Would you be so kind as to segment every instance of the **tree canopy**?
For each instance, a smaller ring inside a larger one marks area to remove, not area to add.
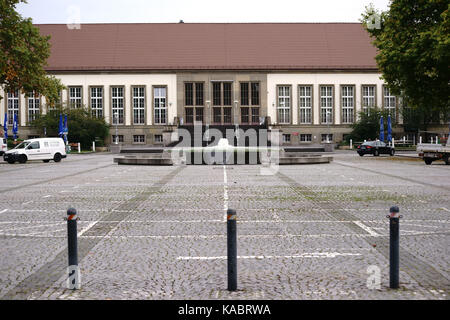
[[[47,136],[53,136],[55,137],[59,135],[58,131],[59,127],[60,115],[67,115],[68,121],[68,142],[80,142],[83,148],[89,148],[93,141],[98,141],[97,147],[101,145],[109,134],[109,125],[105,122],[104,118],[95,118],[90,111],[84,107],[75,109],[71,108],[63,108],[59,106],[55,109],[49,110],[46,115],[40,114],[31,124],[37,131],[43,133],[45,128]]]
[[[388,11],[380,12],[372,5],[367,8],[361,19],[366,29],[373,38],[373,43],[378,50],[376,61],[384,79],[394,95],[403,97],[404,107],[412,108],[415,115],[407,119],[421,122],[422,127],[436,120],[436,115],[449,116],[450,94],[450,71],[449,67],[450,55],[450,31],[449,4],[448,0],[392,0]],[[379,24],[374,23],[376,20]]]
[[[16,10],[16,5],[22,2],[26,3],[26,0],[0,0],[0,86],[3,86],[6,92],[10,91],[19,90],[25,93],[34,91],[46,97],[48,105],[54,105],[58,99],[58,94],[64,87],[59,80],[52,76],[48,76],[44,68],[47,60],[50,55],[50,36],[44,36],[40,35],[39,28],[33,26],[31,18],[24,19]]]
[[[387,130],[387,120],[389,115],[389,111],[378,108],[370,108],[367,113],[363,111],[359,113],[358,121],[351,125],[352,131],[347,137],[346,140],[353,139],[353,141],[374,140],[379,138],[380,132],[380,119],[383,115],[385,131]],[[387,137],[387,132],[385,132],[385,137]],[[393,128],[395,123],[392,123]]]

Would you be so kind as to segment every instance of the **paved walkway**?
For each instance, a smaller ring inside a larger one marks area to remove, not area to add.
[[[293,166],[282,166],[271,175],[265,175],[260,166],[190,166],[172,167],[116,166],[111,154],[71,155],[60,163],[0,164],[1,193],[0,212],[0,298],[5,299],[448,299],[450,291],[449,260],[448,248],[450,229],[450,167],[439,163],[427,166],[418,161],[392,161],[390,157],[360,157],[353,153],[336,153],[332,164]],[[74,291],[65,289],[67,250],[65,212],[71,205],[79,211],[79,258],[82,276],[82,289]],[[401,221],[401,257],[400,290],[389,290],[388,263],[388,210],[391,205],[398,205],[404,217]],[[225,212],[227,208],[237,209],[238,220],[238,291],[231,293],[226,290],[226,233]],[[380,287],[376,288],[376,274],[380,271]]]

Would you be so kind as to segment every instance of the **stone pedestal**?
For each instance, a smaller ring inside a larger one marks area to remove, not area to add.
[[[121,145],[119,144],[112,144],[111,143],[110,148],[111,153],[115,154],[119,154],[121,150]]]
[[[334,143],[332,142],[326,142],[322,143],[323,148],[324,146],[324,151],[327,152],[333,152],[334,150]]]

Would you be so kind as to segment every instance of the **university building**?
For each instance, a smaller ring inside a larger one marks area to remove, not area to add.
[[[285,145],[319,144],[327,140],[339,142],[351,131],[350,125],[357,120],[358,113],[371,107],[388,109],[397,126],[394,133],[403,135],[402,118],[399,112],[399,99],[392,95],[382,80],[375,61],[376,49],[360,23],[168,23],[164,24],[82,24],[78,30],[64,25],[38,25],[42,34],[51,36],[51,53],[46,70],[61,80],[66,87],[61,93],[61,102],[75,108],[89,108],[95,116],[102,117],[111,125],[109,142],[114,141],[116,129],[120,144],[168,145],[171,141],[171,133],[180,128],[197,124],[222,126],[239,125],[260,125],[263,121],[272,128],[281,130]],[[0,107],[1,119],[6,111],[12,128],[13,113],[18,114],[20,138],[43,136],[43,132],[35,132],[29,125],[38,113],[47,113],[45,99],[37,93],[0,92],[4,98]]]

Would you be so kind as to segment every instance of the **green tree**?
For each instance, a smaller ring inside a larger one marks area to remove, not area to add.
[[[448,0],[391,0],[389,11],[381,12],[375,9],[373,5],[368,6],[362,16],[362,22],[366,29],[373,39],[373,43],[378,50],[376,61],[384,79],[394,95],[403,96],[403,107],[408,109],[399,111],[406,116],[407,127],[426,130],[429,124],[441,118],[450,116],[450,88],[449,84],[450,78],[449,62],[450,58],[450,33],[449,4]],[[381,23],[377,25],[377,21]]]
[[[83,107],[77,109],[63,108],[59,106],[55,109],[49,110],[47,114],[38,116],[31,124],[38,132],[47,132],[47,136],[58,136],[60,115],[67,115],[68,121],[68,142],[80,142],[83,149],[89,149],[93,141],[98,141],[101,143],[96,146],[101,146],[105,139],[109,134],[109,126],[103,118],[99,118],[93,117],[91,111]]]
[[[359,114],[358,121],[357,121],[351,125],[352,131],[347,137],[346,140],[353,139],[353,141],[374,140],[379,138],[380,132],[380,119],[382,115],[384,120],[385,135],[385,139],[387,139],[387,121],[389,113],[387,110],[382,110],[378,108],[370,108],[367,113],[365,112],[360,112]],[[392,122],[392,128],[394,125]]]
[[[52,76],[48,76],[44,68],[47,60],[50,55],[50,36],[44,36],[40,35],[39,28],[33,26],[31,18],[25,19],[16,11],[16,5],[21,2],[27,3],[25,0],[0,0],[0,86],[4,87],[5,91],[9,91],[20,90],[25,93],[35,91],[46,97],[48,104],[53,106],[58,100],[58,94],[64,87],[59,80]]]

